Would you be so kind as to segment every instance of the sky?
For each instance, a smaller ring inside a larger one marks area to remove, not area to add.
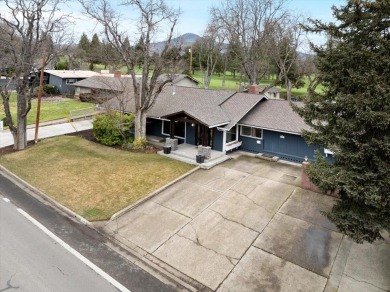
[[[217,6],[222,0],[166,0],[167,4],[173,7],[179,7],[182,11],[176,33],[177,36],[187,33],[194,33],[200,35],[203,33],[209,20],[209,11],[212,6]],[[325,22],[329,22],[333,20],[331,7],[334,5],[339,7],[345,4],[346,0],[287,0],[286,7],[294,13],[302,15],[307,18],[319,19]],[[82,32],[85,32],[88,36],[92,36],[95,32],[99,34],[100,30],[96,25],[81,12],[81,8],[78,3],[74,3],[66,9],[72,9],[72,14],[76,17],[75,22],[76,24],[74,29],[75,41],[77,42]],[[123,26],[128,28],[129,31],[136,30],[137,16],[128,8],[122,6],[120,12],[126,17],[130,19],[125,22]],[[310,35],[308,37],[310,41],[320,45],[324,40],[324,36]],[[166,34],[160,33],[162,39],[157,39],[154,41],[161,41]],[[308,50],[306,46],[302,50]]]

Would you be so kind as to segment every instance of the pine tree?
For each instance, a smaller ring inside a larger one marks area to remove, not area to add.
[[[312,27],[308,27],[308,31],[326,33],[329,41],[323,46],[312,46],[317,55],[316,65],[319,72],[319,77],[325,89],[319,94],[310,89],[310,99],[304,108],[297,110],[314,131],[304,133],[304,137],[311,143],[316,143],[334,151],[335,163],[328,163],[317,154],[317,162],[310,167],[308,173],[312,180],[324,191],[337,190],[341,198],[327,215],[343,233],[360,243],[364,241],[372,242],[381,238],[384,231],[390,231],[390,28],[390,0],[350,0],[346,5],[340,8],[333,7],[336,23],[325,24],[318,21],[312,21]]]

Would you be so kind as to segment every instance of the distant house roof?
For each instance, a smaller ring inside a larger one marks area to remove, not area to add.
[[[270,100],[263,101],[256,105],[246,116],[242,118],[238,123],[272,130],[276,130],[294,133],[299,133],[303,130],[310,130],[310,128],[298,114],[294,112],[289,102],[284,100],[268,99]],[[299,106],[303,106],[303,103],[295,103]]]
[[[188,75],[184,74],[175,74],[172,76],[173,82],[172,80],[172,84],[175,84],[186,78],[192,81],[197,84],[199,84],[199,81],[198,81],[192,77]],[[164,80],[170,77],[168,74],[162,74],[157,78],[160,80]]]
[[[279,93],[280,91],[280,89],[274,86],[270,88],[265,91],[265,92],[274,93]],[[263,91],[265,87],[260,87],[260,92],[261,92]]]
[[[98,75],[101,75],[98,73],[93,71],[73,70],[44,70],[44,72],[62,78],[86,78]]]
[[[73,84],[74,86],[79,87],[95,89],[107,90],[122,91],[128,90],[132,85],[132,79],[129,77],[123,77],[119,78],[111,76],[97,75],[99,76],[94,76],[84,79]]]

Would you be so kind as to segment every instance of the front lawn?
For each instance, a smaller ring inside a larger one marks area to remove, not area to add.
[[[67,118],[69,115],[69,111],[78,109],[82,109],[91,107],[95,106],[93,103],[82,102],[78,100],[72,100],[66,99],[59,101],[47,101],[46,102],[44,98],[41,103],[40,118],[40,122],[50,121],[63,118]],[[34,124],[36,120],[37,100],[32,100],[32,107],[30,111],[27,116],[27,124]],[[16,98],[16,94],[12,93],[10,100],[10,105],[11,111],[14,121],[16,120],[16,109],[17,105]],[[5,116],[2,102],[0,105],[0,120],[2,120]]]
[[[56,138],[44,140],[35,145],[23,151],[16,152],[0,157],[0,164],[70,209],[91,221],[102,220],[107,220],[116,212],[135,202],[195,167],[190,165],[155,154],[147,154],[124,151],[104,146],[91,142],[79,137],[65,136]]]

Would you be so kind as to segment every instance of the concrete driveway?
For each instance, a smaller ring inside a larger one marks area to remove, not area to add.
[[[210,170],[199,170],[172,186],[153,198],[106,225],[105,230],[142,255],[147,259],[170,271],[188,278],[212,290],[229,291],[385,291],[390,289],[390,241],[360,245],[354,244],[340,234],[334,226],[319,212],[329,210],[334,202],[333,198],[301,189],[300,184],[301,168],[293,165],[263,161],[255,158],[240,156]]]

